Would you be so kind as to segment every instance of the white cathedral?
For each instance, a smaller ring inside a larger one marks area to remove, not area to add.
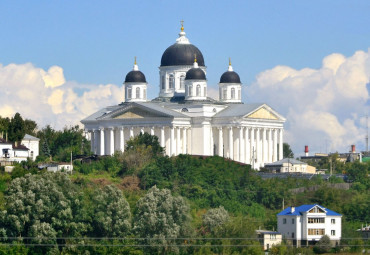
[[[265,103],[241,103],[241,89],[242,85],[238,74],[234,72],[230,62],[227,71],[222,74],[219,84],[219,101],[207,97],[207,89],[206,68],[203,56],[200,50],[189,42],[182,25],[181,31],[175,43],[166,49],[162,56],[159,71],[160,79],[159,96],[151,101],[147,101],[147,84],[145,76],[139,69],[135,60],[134,69],[127,74],[124,82],[125,90],[125,101],[118,105],[108,106],[82,120],[91,141],[91,149],[94,154],[101,155],[111,155],[116,151],[124,151],[126,142],[133,137],[141,133],[147,132],[157,136],[167,155],[174,156],[181,154],[202,155],[208,156],[217,155],[251,165],[255,169],[283,158],[283,126],[285,119]]]

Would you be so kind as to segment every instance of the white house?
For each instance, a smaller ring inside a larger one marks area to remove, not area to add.
[[[316,174],[316,168],[307,164],[307,163],[297,160],[293,158],[285,158],[283,159],[275,162],[269,163],[267,163],[263,166],[272,172],[275,173],[303,173]]]
[[[277,214],[278,231],[282,234],[284,238],[291,241],[298,246],[310,244],[317,242],[324,235],[328,235],[333,245],[339,243],[341,238],[341,221],[342,215],[338,213],[317,204],[311,205],[302,205],[298,207],[289,207]]]
[[[205,61],[201,52],[197,47],[190,43],[182,26],[177,41],[163,52],[159,69],[159,96],[151,101],[147,101],[147,82],[145,76],[139,69],[135,59],[133,70],[126,75],[124,83],[125,89],[124,102],[118,105],[108,106],[82,120],[91,142],[91,151],[98,155],[111,155],[116,151],[124,151],[127,140],[140,133],[146,132],[158,136],[161,146],[165,147],[165,153],[170,156],[182,154],[203,155],[209,156],[217,155],[244,163],[251,164],[253,168],[257,169],[265,164],[279,160],[283,158],[283,125],[286,119],[265,103],[242,103],[241,96],[242,85],[239,76],[233,69],[230,62],[226,71],[221,75],[219,85],[219,101],[208,97]]]
[[[64,162],[49,162],[47,163],[42,163],[38,165],[39,170],[40,169],[44,169],[45,168],[50,172],[55,172],[64,171],[69,173],[73,171],[73,165],[72,163]]]
[[[37,159],[36,158],[39,154],[39,143],[40,139],[36,137],[32,136],[28,134],[26,134],[20,143],[29,149],[29,153],[28,157],[32,159],[33,160]]]
[[[280,245],[282,241],[282,234],[278,232],[274,231],[264,230],[256,230],[257,235],[259,242],[263,245],[263,249],[265,250],[269,250],[272,246]]]

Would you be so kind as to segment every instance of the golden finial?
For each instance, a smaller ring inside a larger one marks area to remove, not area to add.
[[[135,56],[134,66],[135,65],[137,65],[137,57]]]
[[[197,62],[196,54],[194,54],[194,62]]]
[[[231,58],[229,56],[229,66],[231,66]]]
[[[184,31],[183,22],[185,21],[182,20],[180,21],[181,25],[181,31]]]

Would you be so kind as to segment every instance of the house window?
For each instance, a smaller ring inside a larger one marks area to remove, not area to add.
[[[308,222],[309,224],[314,223],[325,223],[325,218],[308,218]]]
[[[291,235],[292,238],[294,238],[294,232],[292,232]]]
[[[292,219],[292,224],[294,224],[294,219]]]
[[[283,219],[283,224],[286,224],[286,218]]]
[[[196,96],[201,96],[201,86],[198,84],[196,88]]]
[[[30,157],[33,158],[34,152],[32,151],[31,150]]]
[[[308,229],[308,235],[325,235],[325,229]]]
[[[183,74],[181,77],[180,75],[180,89],[184,89],[185,77]]]
[[[169,77],[169,89],[173,89],[174,87],[174,77],[175,76],[171,75]]]
[[[188,91],[189,96],[192,96],[192,85],[189,85],[189,93]]]
[[[231,88],[231,99],[235,99],[235,88]]]
[[[138,86],[136,89],[136,98],[140,98],[140,89]]]
[[[331,219],[331,224],[335,224],[335,219]]]
[[[270,234],[270,240],[276,240],[276,234]]]
[[[316,206],[310,210],[309,213],[326,213],[324,211]]]
[[[335,236],[335,230],[331,230],[331,235],[334,236]]]
[[[162,74],[161,79],[162,89],[165,89],[165,76],[163,75]]]
[[[132,98],[132,90],[133,89],[129,88],[127,90],[127,98],[130,99]]]

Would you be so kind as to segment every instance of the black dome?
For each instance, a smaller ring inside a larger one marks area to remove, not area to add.
[[[146,79],[144,74],[140,71],[136,70],[138,71],[132,70],[134,71],[131,71],[126,75],[125,82],[137,82],[146,83]]]
[[[241,83],[239,75],[236,72],[232,71],[228,71],[224,72],[220,79],[220,83]]]
[[[192,68],[188,71],[187,71],[186,75],[185,80],[206,80],[206,77],[204,71],[199,68]]]
[[[205,66],[203,56],[199,49],[195,46],[191,44],[184,44],[176,43],[166,49],[162,56],[161,61],[161,66],[165,66],[188,65],[193,65],[195,54],[199,66]]]

